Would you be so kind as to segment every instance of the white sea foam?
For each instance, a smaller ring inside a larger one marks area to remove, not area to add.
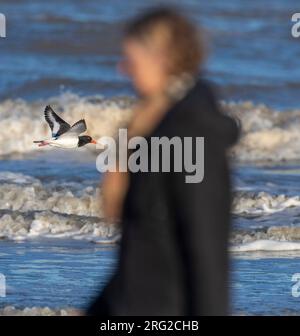
[[[43,101],[29,103],[20,99],[14,100],[5,100],[0,103],[0,125],[1,129],[0,140],[0,155],[9,154],[16,152],[23,153],[40,150],[32,141],[37,139],[41,139],[49,136],[49,130],[43,116],[44,105],[51,104],[68,122],[74,122],[84,117],[87,122],[89,133],[96,138],[106,135],[110,136],[116,133],[117,128],[127,124],[132,114],[133,99],[127,98],[119,98],[105,99],[98,97],[82,97],[69,93],[65,93],[59,96]],[[234,157],[241,161],[253,161],[264,160],[279,161],[300,159],[300,110],[279,112],[261,105],[254,105],[250,102],[242,103],[223,103],[223,107],[227,113],[240,119],[242,126],[242,134],[238,145],[233,148],[231,152]],[[96,149],[92,146],[87,146],[92,150]]]
[[[230,251],[233,252],[245,252],[266,251],[296,251],[300,250],[300,242],[279,241],[271,240],[257,240],[252,242],[233,246],[230,247]]]
[[[69,238],[86,240],[98,243],[115,243],[119,241],[120,237],[119,228],[115,225],[106,223],[106,222],[96,217],[79,216],[71,215],[64,215],[56,213],[52,211],[47,211],[15,212],[6,212],[0,211],[0,238],[5,238],[13,240],[24,240],[30,238],[40,237],[55,238]]]
[[[23,309],[19,309],[14,307],[15,306],[7,306],[1,309],[0,310],[0,316],[67,316],[78,315],[78,311],[77,310],[72,308],[60,309],[52,309],[48,307],[27,307]]]
[[[236,192],[233,202],[232,207],[232,212],[239,215],[248,214],[262,215],[263,214],[270,214],[282,211],[288,208],[295,207],[300,207],[300,197],[298,196],[276,195],[272,195],[265,192],[253,193],[255,192]]]
[[[39,180],[26,175],[2,172],[0,176],[0,237],[16,240],[20,240],[37,237],[71,238],[78,239],[86,239],[91,241],[107,243],[113,243],[119,240],[119,228],[115,225],[107,223],[102,219],[100,190],[97,188],[87,187],[83,188],[80,184],[76,190],[76,185],[72,185],[72,191],[68,186],[60,185],[59,187],[51,184],[43,185]]]
[[[258,229],[242,230],[233,231],[231,235],[230,244],[231,242],[230,249],[231,252],[251,252],[268,251],[272,252],[295,251],[300,251],[300,226],[272,226],[270,227],[262,228]]]
[[[44,101],[39,101],[31,103],[26,102],[20,99],[16,100],[7,100],[0,103],[0,125],[1,129],[0,140],[0,155],[9,154],[16,152],[22,153],[37,150],[39,149],[32,141],[49,137],[50,133],[49,128],[44,119],[43,112],[46,105],[51,104],[56,111],[67,121],[72,123],[82,118],[86,120],[89,133],[95,138],[105,135],[114,135],[117,127],[125,125],[130,117],[131,113],[132,99],[128,98],[113,99],[105,100],[99,97],[88,97],[82,98],[74,94],[69,93],[65,93],[60,96]]]
[[[289,241],[300,242],[300,226],[269,226],[271,227],[259,228],[254,228],[246,230],[234,230],[231,235],[231,243],[234,245],[244,244],[251,243],[255,241],[264,240]]]
[[[101,203],[100,193],[99,189],[88,187],[83,188],[83,190],[77,193],[61,186],[59,188],[42,185],[39,180],[32,179],[32,183],[28,184],[19,184],[4,182],[1,183],[0,188],[0,209],[4,210],[21,211],[23,212],[35,210],[49,210],[60,213],[88,216],[101,216],[100,201]],[[31,177],[25,177],[29,180]]]
[[[9,172],[0,172],[0,238],[6,238],[14,240],[22,240],[30,238],[43,237],[84,239],[98,243],[117,243],[120,239],[120,228],[116,225],[109,224],[104,221],[101,206],[101,190],[95,187],[85,186],[81,183],[43,183],[38,179],[26,175]],[[235,193],[232,212],[238,216],[265,215],[291,208],[300,206],[300,198],[283,195],[272,195],[265,193],[258,193],[246,191],[240,191]],[[243,231],[239,230],[234,231],[231,239],[233,244],[240,244],[262,239],[293,240],[300,240],[300,231],[299,227],[283,226],[275,226],[261,230]]]
[[[223,103],[224,108],[230,114],[240,119],[242,126],[242,132],[239,144],[232,149],[233,155],[241,161],[252,161],[267,160],[271,161],[296,160],[300,158],[300,134],[299,130],[300,124],[300,110],[278,111],[269,108],[263,105],[255,105],[249,101],[242,103]]]

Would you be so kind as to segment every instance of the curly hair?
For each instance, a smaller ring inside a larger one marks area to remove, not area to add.
[[[200,65],[203,63],[205,56],[202,35],[199,29],[190,21],[184,16],[174,9],[166,8],[157,8],[148,11],[135,18],[127,24],[124,33],[124,39],[128,38],[137,40],[141,42],[150,44],[157,49],[167,53],[168,61],[168,70],[170,75],[180,75],[181,73],[196,74],[199,70]]]

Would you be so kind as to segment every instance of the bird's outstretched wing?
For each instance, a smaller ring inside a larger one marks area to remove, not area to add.
[[[70,125],[57,115],[53,110],[50,105],[46,106],[44,113],[45,117],[45,118],[52,132],[52,136],[55,137],[57,137],[67,132],[71,128]]]
[[[87,127],[84,119],[82,119],[73,124],[71,128],[69,129],[68,133],[74,133],[78,135],[80,135],[80,134],[85,132],[87,129]]]

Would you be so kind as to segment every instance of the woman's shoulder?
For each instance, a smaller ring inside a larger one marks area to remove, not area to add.
[[[187,119],[190,114],[195,118],[195,111],[202,110],[203,113],[208,110],[218,110],[217,91],[215,85],[211,82],[201,77],[196,79],[194,84],[182,99],[177,102],[173,107],[174,112],[176,111],[180,114],[184,114]]]
[[[187,99],[203,100],[217,100],[217,89],[215,84],[204,78],[200,77],[196,80],[195,84],[192,89],[187,96]]]

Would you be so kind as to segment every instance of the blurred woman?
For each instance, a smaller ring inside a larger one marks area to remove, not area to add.
[[[237,126],[233,120],[222,114],[210,85],[202,79],[199,73],[205,54],[199,33],[195,26],[179,13],[169,9],[156,9],[145,13],[129,23],[125,31],[123,43],[124,59],[120,67],[130,78],[140,98],[128,129],[128,137],[141,136],[148,140],[154,137],[180,137],[204,137],[204,180],[200,183],[185,183],[186,172],[169,172],[107,173],[103,184],[104,211],[109,220],[120,220],[122,227],[122,237],[119,262],[115,274],[88,310],[89,315],[224,315],[228,313],[228,291],[227,286],[228,266],[227,249],[230,218],[230,181],[225,150],[237,140]]]

